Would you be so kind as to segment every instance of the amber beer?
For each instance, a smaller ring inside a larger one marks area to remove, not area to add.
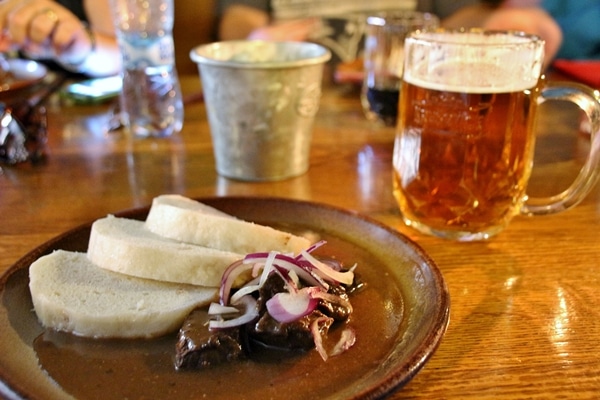
[[[538,38],[521,34],[475,30],[467,31],[442,30],[411,33],[405,42],[405,63],[394,152],[394,192],[405,223],[425,233],[460,240],[474,240],[487,238],[503,229],[514,215],[519,214],[526,197],[526,185],[531,172],[535,140],[533,129],[538,84],[543,58],[543,42]]]
[[[401,94],[399,131],[396,138],[394,160],[394,192],[405,222],[422,231],[461,240],[485,238],[501,230],[520,209],[525,196],[526,183],[530,175],[534,148],[533,120],[537,90],[533,87],[496,87],[488,92],[479,87],[449,90],[438,84],[428,86],[427,82],[413,82],[410,76],[405,76]]]
[[[532,198],[526,194],[527,182],[531,174],[535,141],[533,126],[537,107],[548,101],[565,101],[574,104],[586,115],[591,127],[589,132],[600,132],[600,105],[596,91],[583,85],[566,82],[545,82],[540,76],[544,59],[544,42],[539,37],[520,32],[469,30],[436,29],[411,32],[404,42],[405,61],[393,158],[394,176],[394,190],[404,222],[424,233],[462,241],[486,239],[502,230],[516,214],[543,215],[564,211],[578,204],[600,179],[600,135],[592,134],[589,154],[577,177],[567,189],[551,197]]]

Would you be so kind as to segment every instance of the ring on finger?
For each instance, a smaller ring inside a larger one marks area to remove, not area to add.
[[[56,12],[50,8],[46,8],[38,11],[31,16],[27,28],[27,34],[28,40],[39,45],[40,44],[50,41],[60,23],[60,18]]]
[[[59,19],[58,15],[53,9],[49,8],[46,8],[39,11],[33,15],[32,19],[34,19],[42,15],[47,18],[52,22],[56,23]]]
[[[54,11],[51,9],[46,9],[44,15],[53,22],[57,22],[59,18],[55,11]]]

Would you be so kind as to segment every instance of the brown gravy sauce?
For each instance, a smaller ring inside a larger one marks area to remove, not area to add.
[[[175,398],[179,400],[192,399],[313,399],[326,397],[352,385],[357,380],[380,365],[401,335],[401,322],[404,310],[402,294],[391,273],[386,273],[387,266],[356,245],[334,238],[326,237],[327,245],[318,250],[323,254],[334,254],[348,267],[358,262],[358,270],[368,287],[350,298],[354,308],[350,324],[356,331],[357,341],[351,349],[324,362],[314,350],[297,355],[286,354],[224,365],[205,370],[191,371],[175,371],[173,364],[175,351],[176,333],[152,340],[98,340],[82,338],[66,333],[45,330],[33,343],[40,365],[63,390],[78,399],[158,399]]]

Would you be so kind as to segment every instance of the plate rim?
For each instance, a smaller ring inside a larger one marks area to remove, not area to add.
[[[448,327],[450,320],[450,297],[448,288],[442,273],[437,264],[421,246],[407,236],[388,225],[360,212],[321,202],[297,199],[268,196],[206,196],[204,197],[191,197],[192,200],[204,202],[210,205],[221,202],[274,202],[315,208],[357,219],[384,231],[399,239],[414,250],[417,255],[426,263],[432,273],[434,283],[438,294],[436,310],[437,314],[428,317],[439,322],[435,328],[427,333],[419,347],[420,351],[412,353],[406,363],[411,366],[408,370],[397,368],[385,375],[380,385],[369,387],[358,393],[353,394],[348,400],[363,399],[377,399],[390,394],[407,384],[425,365],[439,347]],[[28,259],[37,258],[56,249],[56,244],[75,234],[90,229],[94,219],[76,226],[51,238],[27,252],[8,268],[0,277],[0,294],[4,293],[7,283],[12,275],[27,268],[24,264]],[[20,385],[6,378],[4,371],[0,368],[0,394],[12,399],[28,398],[29,394],[24,384]],[[152,204],[142,206],[124,209],[110,214],[119,217],[130,217],[134,215],[146,215]],[[64,392],[66,397],[71,396]]]

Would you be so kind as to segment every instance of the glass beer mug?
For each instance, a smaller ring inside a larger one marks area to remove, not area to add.
[[[438,30],[412,33],[406,40],[404,73],[393,159],[395,196],[405,223],[424,233],[451,239],[465,241],[487,239],[501,231],[516,214],[538,215],[558,212],[576,205],[591,189],[599,177],[600,151],[600,107],[598,92],[584,86],[565,82],[549,83],[540,78],[544,59],[544,42],[539,37],[516,32],[473,30]],[[533,199],[527,196],[526,189],[533,163],[535,140],[535,117],[538,106],[548,100],[572,101],[587,114],[591,124],[591,150],[584,166],[570,188],[557,196]]]
[[[361,99],[364,112],[368,120],[381,122],[387,126],[395,126],[397,121],[398,103],[402,75],[403,61],[403,48],[406,35],[411,32],[418,29],[430,29],[439,27],[439,18],[433,14],[402,10],[381,12],[367,17],[364,48],[364,76]]]

